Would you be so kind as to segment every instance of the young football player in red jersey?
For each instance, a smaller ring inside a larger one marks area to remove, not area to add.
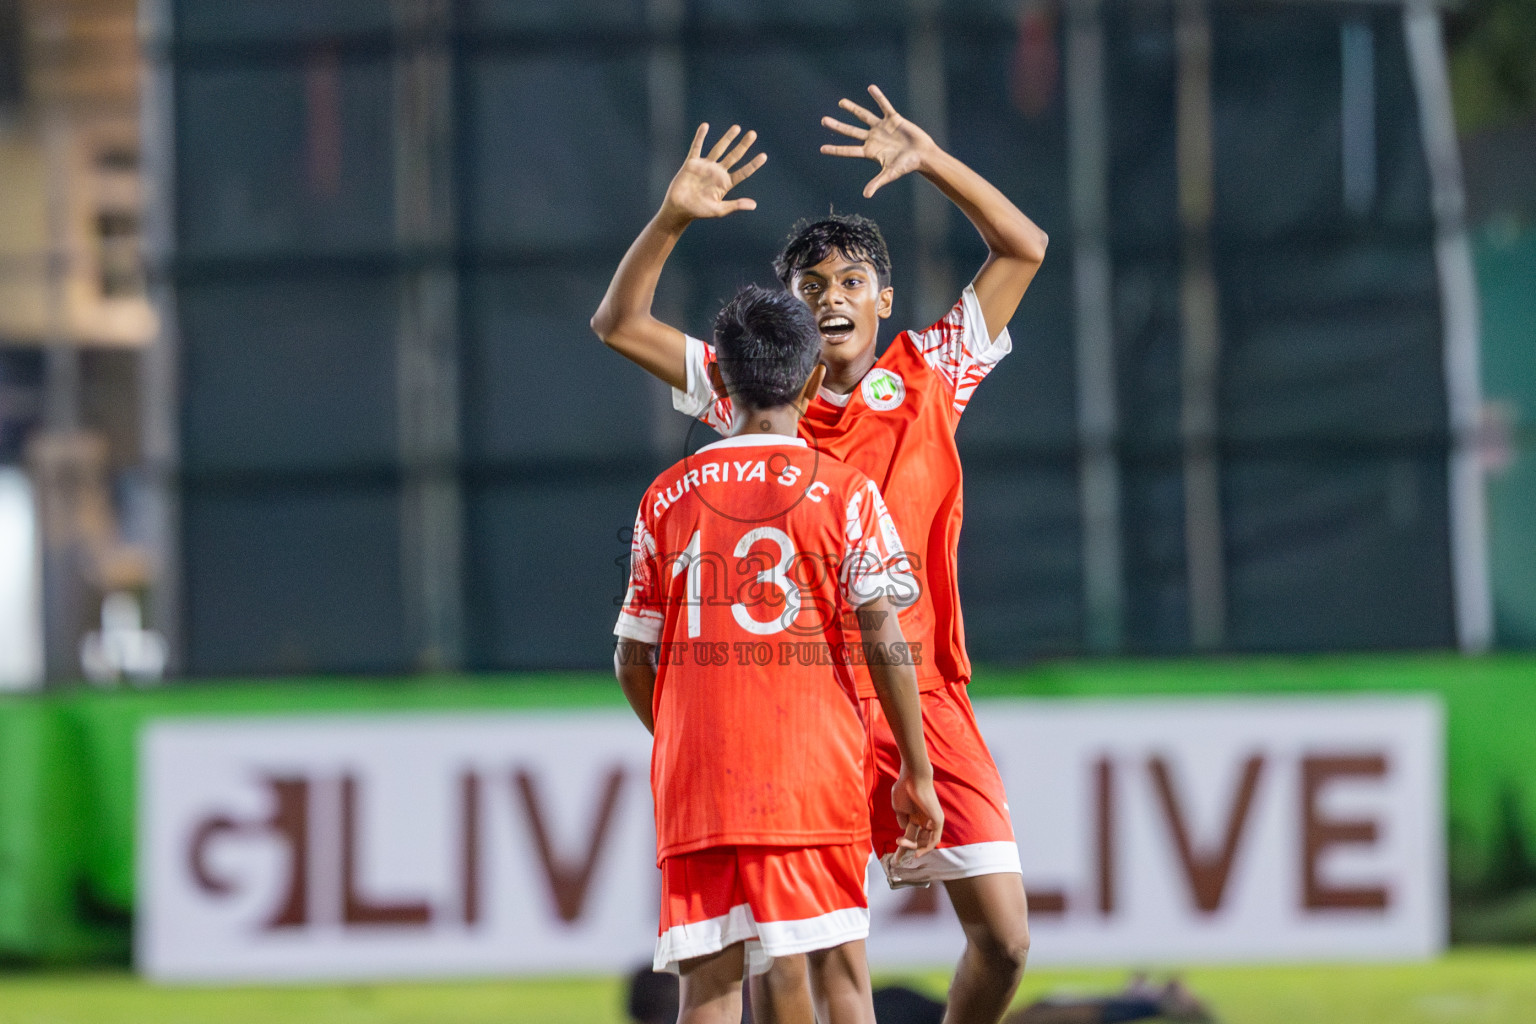
[[[870,800],[875,849],[894,884],[942,881],[968,940],[951,984],[945,1024],[997,1024],[1017,988],[1028,950],[1027,906],[1008,808],[998,771],[979,734],[965,689],[970,676],[954,570],[962,510],[961,469],[953,433],[976,385],[1012,348],[1006,325],[1043,259],[1047,237],[997,189],[937,145],[870,86],[879,114],[845,98],[840,104],[859,124],[824,117],[823,124],[858,143],[823,145],[826,155],[874,159],[882,168],[863,190],[866,197],[913,170],[925,176],[963,211],[988,245],[988,256],[949,314],[926,330],[902,332],[877,359],[878,323],[893,312],[889,257],[877,227],[860,217],[831,217],[799,229],[776,262],[782,282],[814,312],[821,332],[825,379],[799,427],[810,444],[862,470],[882,487],[898,529],[912,547],[922,594],[903,624],[923,660],[917,671],[936,786],[949,818],[941,848],[919,859],[900,853],[883,796],[895,768],[887,726],[874,706],[865,711],[879,772]],[[707,155],[701,152],[708,126],[702,126],[660,209],[626,253],[591,324],[604,342],[673,386],[675,407],[719,429],[732,417],[732,402],[711,389],[712,349],[651,315],[653,296],[664,262],[689,222],[756,208],[753,200],[726,196],[765,162],[763,153],[746,160],[756,136],[732,127]],[[795,984],[794,965],[783,961],[768,978],[785,1002]]]
[[[891,812],[902,824],[901,849],[920,855],[935,848],[944,826],[924,742],[916,680],[894,608],[913,594],[895,527],[872,480],[796,438],[797,422],[821,383],[820,338],[814,319],[801,303],[781,292],[748,287],[720,312],[715,333],[717,360],[710,372],[736,403],[730,434],[662,473],[644,495],[633,531],[630,583],[617,625],[616,674],[634,711],[653,734],[652,778],[663,894],[655,969],[680,972],[682,1024],[736,1024],[741,1018],[740,984],[745,966],[764,970],[774,957],[805,955],[819,1015],[824,1024],[875,1024],[863,941],[869,930],[864,874],[869,851],[869,819],[864,807],[866,739],[850,665],[864,662],[901,758]],[[778,1020],[815,1024],[809,1006],[773,1007]]]

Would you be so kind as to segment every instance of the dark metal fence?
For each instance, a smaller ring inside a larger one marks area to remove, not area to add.
[[[1120,605],[1110,650],[1170,654],[1191,648],[1186,457],[1191,443],[1208,444],[1218,470],[1224,628],[1216,648],[1247,651],[1442,646],[1454,644],[1446,388],[1429,179],[1399,8],[1373,4],[1220,4],[1208,9],[1213,214],[1205,236],[1220,313],[1215,432],[1193,440],[1181,417],[1187,223],[1180,219],[1178,13],[1172,4],[1134,0],[1093,9],[1103,48],[1105,213],[1116,430],[1091,437],[1081,425],[1074,268],[1083,220],[1074,214],[1067,72],[1075,4],[841,2],[798,9],[736,0],[224,3],[182,0],[155,59],[172,80],[175,170],[174,304],[180,344],[181,621],[186,671],[199,674],[599,666],[608,659],[625,528],[649,479],[703,437],[671,412],[664,391],[593,338],[586,324],[623,249],[650,214],[697,121],[756,127],[771,161],[747,186],[758,211],[692,227],[669,266],[660,302],[695,334],[739,283],[772,281],[770,261],[792,221],[836,206],[880,221],[896,258],[897,327],[922,327],[946,308],[985,253],[957,210],[924,220],[918,180],[860,199],[866,168],[819,156],[819,117],[872,80],[1051,233],[1050,255],[1011,325],[1016,350],[978,391],[959,434],[968,479],[960,581],[973,657],[1001,662],[1090,649],[1081,468],[1086,449],[1107,449],[1119,485]],[[409,410],[422,385],[453,418],[446,440],[422,443]],[[436,105],[440,131],[408,118],[410,103]],[[423,386],[411,365],[436,358],[442,373]],[[423,188],[442,202],[412,222]]]

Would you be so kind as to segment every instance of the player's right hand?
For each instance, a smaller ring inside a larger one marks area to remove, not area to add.
[[[896,840],[899,848],[912,851],[914,856],[921,856],[936,848],[942,836],[944,817],[930,774],[920,778],[913,778],[904,765],[892,791],[892,802],[898,823],[904,830],[904,835]]]
[[[757,139],[756,131],[748,131],[742,136],[740,126],[732,125],[705,155],[702,148],[710,126],[705,122],[699,126],[692,141],[688,157],[669,185],[662,205],[661,216],[681,224],[697,219],[722,217],[737,211],[756,209],[755,200],[749,198],[725,199],[726,194],[758,170],[767,160],[766,154],[759,153],[746,163],[741,162]]]

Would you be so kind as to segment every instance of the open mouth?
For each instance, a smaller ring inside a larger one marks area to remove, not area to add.
[[[831,315],[820,320],[818,324],[821,334],[826,338],[836,340],[846,338],[854,332],[854,323],[844,315]]]

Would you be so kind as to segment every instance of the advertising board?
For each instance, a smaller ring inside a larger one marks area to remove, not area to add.
[[[648,774],[649,736],[627,713],[583,712],[352,715],[158,721],[140,736],[139,967],[156,979],[276,981],[619,971],[648,960],[656,931],[658,888]],[[992,701],[978,704],[978,718],[1005,778],[1031,900],[1033,964],[1149,963],[1419,958],[1442,950],[1446,931],[1441,711],[1433,697],[1351,697]],[[872,871],[870,960],[876,968],[951,965],[964,940],[939,888],[893,891]]]

